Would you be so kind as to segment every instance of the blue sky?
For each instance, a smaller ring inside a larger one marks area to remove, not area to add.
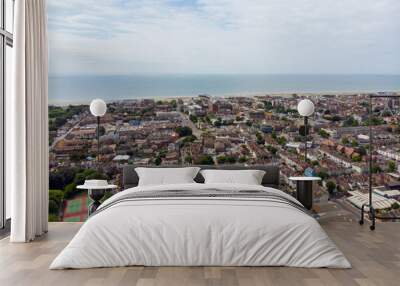
[[[159,74],[192,73],[252,74],[257,73],[343,73],[400,74],[400,1],[394,0],[199,0],[48,0],[49,35],[50,41],[50,75],[107,75],[155,73]]]

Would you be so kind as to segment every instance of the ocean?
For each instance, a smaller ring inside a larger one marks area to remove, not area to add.
[[[202,94],[208,94],[212,96],[229,96],[277,93],[324,93],[357,92],[400,91],[400,75],[294,75],[221,75],[143,75],[121,76],[49,76],[49,103],[62,105],[67,104],[88,104],[93,98],[101,98],[109,102],[115,100],[126,99],[195,96]]]

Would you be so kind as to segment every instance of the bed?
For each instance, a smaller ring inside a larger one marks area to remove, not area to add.
[[[123,182],[126,189],[105,201],[94,214],[86,221],[73,239],[50,265],[50,269],[109,267],[140,265],[149,266],[272,266],[350,268],[350,263],[322,229],[319,224],[297,200],[279,190],[279,168],[273,165],[245,167],[230,167],[230,169],[257,169],[266,171],[260,185],[205,183],[200,173],[196,176],[193,183],[144,186],[138,186],[139,179],[134,166],[126,166],[123,171]],[[200,166],[203,170],[217,167]]]

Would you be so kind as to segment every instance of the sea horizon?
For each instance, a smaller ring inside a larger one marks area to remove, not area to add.
[[[140,75],[103,75],[97,76],[91,75],[69,76],[49,76],[49,104],[54,105],[83,104],[89,104],[92,99],[101,98],[108,102],[124,100],[151,98],[157,99],[166,98],[193,97],[203,94],[219,97],[238,96],[253,96],[270,94],[274,95],[285,94],[323,94],[385,92],[400,92],[400,75],[388,74],[255,74],[180,74],[173,75],[152,74],[142,74]]]

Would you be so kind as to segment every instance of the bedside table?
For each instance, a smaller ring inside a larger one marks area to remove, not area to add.
[[[88,216],[89,216],[96,211],[96,210],[100,205],[101,204],[100,200],[102,199],[108,189],[109,190],[115,189],[119,186],[113,185],[98,186],[90,185],[79,185],[78,184],[77,189],[83,189],[88,190],[88,194],[92,202],[89,206],[88,209]]]
[[[313,182],[315,181],[319,181],[322,179],[319,177],[289,177],[289,180],[294,181],[296,182],[297,186],[297,200],[301,202],[308,210],[312,210],[313,200]]]

